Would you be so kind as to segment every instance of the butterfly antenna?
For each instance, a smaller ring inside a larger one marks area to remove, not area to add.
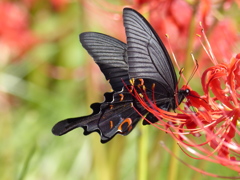
[[[199,65],[197,60],[195,59],[193,54],[191,53],[192,58],[194,62],[195,66],[186,84],[187,85],[188,85],[191,79],[192,79],[196,72],[198,72]]]
[[[179,70],[179,78],[177,84],[178,85],[181,79],[182,77],[183,79],[183,71],[186,69],[182,68]]]
[[[173,58],[175,65],[176,65],[179,72],[182,71],[183,68],[180,68],[178,64],[177,60],[174,53],[173,52],[170,41],[169,40],[170,38],[168,34],[165,34],[165,35],[167,39],[168,44],[170,51],[171,54]],[[186,79],[182,73],[178,73],[181,75],[185,82],[186,82]]]

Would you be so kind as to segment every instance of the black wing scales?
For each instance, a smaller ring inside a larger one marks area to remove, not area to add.
[[[170,90],[173,95],[176,87],[177,80],[174,68],[168,53],[165,47],[159,37],[155,31],[143,16],[136,11],[126,7],[123,11],[123,15],[124,23],[127,39],[127,49],[129,70],[129,74],[130,78],[138,79],[138,78],[155,80],[157,82],[161,84],[161,88],[157,90],[163,92],[169,92]]]
[[[94,60],[98,65],[105,76],[106,79],[109,80],[113,90],[118,91],[122,90],[123,85],[122,81],[126,82],[126,84],[129,80],[128,71],[128,67],[126,55],[126,44],[112,37],[100,33],[92,32],[88,32],[80,34],[80,41],[82,45],[88,52],[93,58]]]
[[[92,110],[93,108],[93,113],[90,115],[82,117],[70,118],[59,122],[54,126],[52,130],[53,134],[58,135],[62,135],[76,128],[81,127],[84,129],[84,135],[87,135],[93,132],[97,132],[100,134],[102,143],[105,143],[112,139],[115,135],[119,133],[119,134],[126,135],[130,133],[137,123],[142,117],[133,109],[132,98],[131,94],[126,90],[125,92],[121,92],[109,93],[105,94],[105,96],[111,96],[112,98],[112,102],[108,102],[106,99],[103,103],[95,103],[91,105]],[[106,98],[111,99],[110,97]]]

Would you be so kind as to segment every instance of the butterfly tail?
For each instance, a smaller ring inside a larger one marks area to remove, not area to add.
[[[66,119],[61,121],[54,125],[52,129],[52,133],[57,136],[59,136],[63,135],[76,128],[81,127],[85,128],[89,122],[89,120],[92,118],[88,116],[86,117],[88,118],[84,117],[79,117]],[[96,119],[92,120],[93,121]]]
[[[80,127],[81,121],[82,123],[81,118],[77,117],[79,118],[71,118],[63,120],[54,125],[54,127],[52,129],[52,133],[55,135],[59,136],[63,135],[76,128]]]

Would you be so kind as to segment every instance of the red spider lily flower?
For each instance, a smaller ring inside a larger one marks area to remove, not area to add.
[[[205,70],[202,75],[201,80],[204,95],[200,96],[197,92],[192,90],[189,86],[185,85],[180,89],[183,90],[189,89],[190,93],[188,94],[184,103],[184,107],[179,106],[175,112],[168,112],[158,108],[144,92],[139,95],[135,86],[131,90],[132,94],[148,112],[152,113],[159,121],[153,124],[144,117],[143,118],[157,128],[170,134],[174,138],[185,153],[190,157],[197,159],[201,159],[220,164],[225,166],[235,171],[240,172],[240,160],[239,156],[240,150],[239,137],[240,133],[239,129],[240,109],[240,54],[230,59],[229,63],[218,63],[213,53],[209,43],[206,39],[209,48],[204,47],[210,59],[215,65]],[[208,175],[213,175],[198,169],[192,168]],[[205,38],[204,30],[202,31]]]
[[[159,108],[149,101],[148,97],[143,93],[139,95],[136,90],[132,90],[133,95],[141,104],[144,108],[157,117],[159,121],[152,125],[170,134],[179,144],[179,145],[188,156],[197,159],[202,159],[221,164],[230,168],[240,173],[240,162],[238,154],[240,153],[240,144],[235,138],[240,135],[239,127],[240,107],[240,96],[239,92],[240,88],[239,84],[240,76],[240,59],[236,58],[232,58],[230,64],[220,64],[210,68],[203,73],[202,79],[202,83],[205,95],[201,96],[196,92],[192,90],[187,86],[183,86],[181,90],[190,89],[190,92],[184,105],[185,105],[184,109],[178,108],[178,112],[167,112]],[[205,140],[201,137],[205,135]],[[194,111],[190,109],[194,107]],[[150,122],[145,118],[146,121]]]
[[[215,113],[217,112],[219,117],[217,119],[218,123],[223,123],[222,126],[224,126],[224,132],[221,136],[223,141],[222,148],[219,149],[219,156],[224,156],[228,158],[231,149],[234,153],[236,151],[229,147],[232,143],[238,146],[236,154],[240,152],[240,146],[232,142],[232,140],[236,134],[239,135],[239,132],[237,128],[237,123],[239,119],[240,115],[240,99],[239,101],[240,96],[239,92],[240,88],[240,59],[237,58],[239,55],[234,58],[227,64],[222,63],[208,69],[203,73],[202,79],[202,83],[204,91],[211,106]],[[211,140],[211,148],[215,148],[217,142]],[[213,92],[214,98],[210,96],[210,92]],[[236,159],[233,156],[232,159]]]
[[[2,51],[2,53],[5,52],[9,52],[9,55],[5,55],[8,60],[7,56],[16,56],[24,52],[25,51],[32,45],[36,42],[36,39],[32,32],[31,32],[29,28],[28,15],[27,11],[24,7],[23,5],[15,3],[9,2],[0,2],[0,44]],[[5,51],[3,51],[4,48]]]
[[[240,105],[240,54],[236,55],[236,57],[231,58],[228,63],[219,63],[217,62],[211,47],[207,39],[203,30],[202,31],[203,35],[208,45],[208,48],[204,47],[208,55],[210,60],[214,63],[214,66],[206,69],[202,76],[201,81],[204,93],[204,96],[200,97],[199,99],[204,99],[204,101],[207,106],[203,106],[200,108],[194,103],[197,99],[194,99],[190,96],[187,97],[188,101],[188,108],[191,103],[198,111],[191,117],[201,126],[197,129],[202,131],[206,137],[206,141],[201,143],[201,145],[208,145],[212,150],[210,151],[203,148],[199,151],[204,152],[205,156],[201,156],[201,157],[213,162],[222,164],[240,173],[240,160],[238,155],[240,152],[240,145],[237,139],[240,133],[239,129]],[[198,143],[198,150],[200,149]],[[192,141],[190,144],[193,145]]]

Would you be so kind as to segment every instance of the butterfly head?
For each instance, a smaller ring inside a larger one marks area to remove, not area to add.
[[[178,104],[180,104],[184,99],[186,97],[190,94],[191,91],[189,86],[185,85],[179,90],[177,96],[178,94],[177,98],[178,96]]]

